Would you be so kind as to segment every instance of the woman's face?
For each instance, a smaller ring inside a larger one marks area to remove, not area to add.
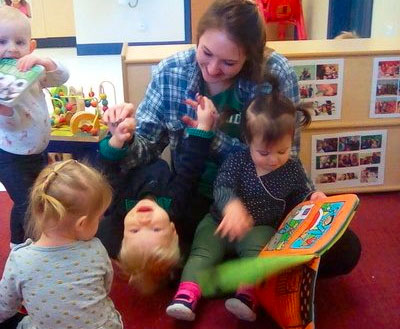
[[[230,85],[241,70],[246,60],[245,52],[243,48],[231,40],[229,38],[226,32],[215,29],[205,30],[199,41],[196,54],[196,58],[201,70],[203,78],[207,84],[222,84]]]

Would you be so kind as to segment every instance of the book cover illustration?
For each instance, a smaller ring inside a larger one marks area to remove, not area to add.
[[[0,104],[11,107],[16,103],[18,99],[34,82],[38,80],[45,70],[42,66],[36,65],[29,70],[24,72],[18,70],[16,66],[17,60],[13,59],[9,59],[0,59]]]
[[[315,285],[321,256],[340,238],[348,226],[356,211],[359,201],[358,197],[353,194],[344,194],[329,197],[315,202],[307,201],[299,204],[285,218],[276,233],[262,251],[258,257],[232,260],[207,270],[198,275],[198,280],[204,296],[210,296],[234,291],[241,285],[256,285],[256,294],[259,301],[262,306],[282,328],[309,329],[315,328],[314,317],[314,305]]]

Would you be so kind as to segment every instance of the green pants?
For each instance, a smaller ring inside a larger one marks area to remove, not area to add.
[[[199,224],[196,230],[195,235],[190,254],[182,273],[181,282],[188,281],[196,281],[196,274],[205,269],[218,264],[222,262],[226,254],[234,252],[241,258],[246,257],[256,257],[275,233],[275,229],[269,226],[255,226],[244,236],[242,240],[230,242],[227,238],[222,238],[218,235],[214,235],[218,225],[213,219],[211,215],[207,214]]]

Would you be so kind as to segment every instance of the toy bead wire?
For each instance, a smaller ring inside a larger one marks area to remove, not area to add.
[[[64,104],[59,98],[51,97],[51,100],[55,102],[55,103],[59,102],[58,106],[59,105],[61,104],[61,109],[64,105]]]
[[[109,81],[105,80],[107,81],[102,81],[99,86],[99,94],[101,94],[101,93],[105,94],[104,89],[104,84],[108,84],[107,83],[111,85],[113,92],[114,100],[114,104],[116,104],[117,103],[116,98],[116,89],[114,84],[110,81]]]

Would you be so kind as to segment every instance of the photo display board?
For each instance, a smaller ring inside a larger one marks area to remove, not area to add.
[[[400,117],[400,57],[386,57],[384,58],[374,58],[372,82],[371,94],[370,117],[373,118],[379,118]]]
[[[355,131],[325,135],[312,135],[311,170],[311,176],[313,181],[317,187],[323,189],[324,186],[331,188],[337,188],[357,186],[379,185],[384,183],[385,157],[386,150],[387,130],[373,130],[369,131]]]
[[[344,63],[344,59],[322,59],[320,60],[295,60],[290,62],[298,78],[299,83],[300,95],[302,102],[312,104],[312,120],[333,120],[341,118],[341,110],[342,96]]]

